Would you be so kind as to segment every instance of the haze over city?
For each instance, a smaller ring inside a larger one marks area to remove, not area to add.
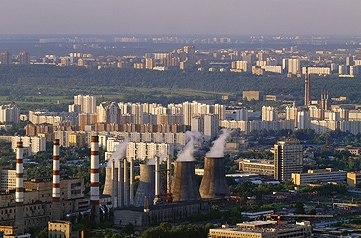
[[[211,0],[191,1],[193,0],[173,1],[156,0],[152,1],[139,0],[133,1],[121,1],[105,0],[101,1],[87,0],[79,0],[75,1],[69,0],[58,1],[38,0],[26,1],[28,0],[13,1],[1,0],[0,34],[213,34],[226,34],[230,35],[251,34],[259,34],[336,35],[357,35],[361,33],[361,16],[358,12],[361,8],[361,1],[357,0],[340,1],[336,0],[237,0],[229,0],[223,1]]]
[[[64,0],[60,1],[38,0],[0,1],[0,238],[128,238],[132,237],[153,238],[186,237],[208,238],[291,237],[361,237],[361,99],[360,95],[361,67],[361,0],[200,0],[196,1],[134,0]]]

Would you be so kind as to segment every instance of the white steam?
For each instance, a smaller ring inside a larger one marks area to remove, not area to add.
[[[222,133],[216,140],[212,142],[213,144],[209,152],[206,153],[206,157],[216,158],[223,157],[224,157],[224,151],[226,140],[228,137],[232,132],[232,130],[230,129],[222,129],[221,131]]]
[[[108,161],[107,166],[107,167],[111,168],[112,166],[112,162],[114,159],[115,163],[115,168],[118,168],[118,161],[119,159],[123,159],[125,158],[127,145],[129,141],[130,140],[126,139],[125,140],[117,145],[116,149],[112,154]]]
[[[194,157],[193,154],[195,149],[194,146],[200,143],[201,133],[197,131],[187,131],[185,135],[186,137],[186,141],[187,139],[189,140],[186,145],[180,153],[179,151],[178,157],[176,161],[194,161]]]
[[[161,162],[163,161],[167,160],[166,159],[167,154],[165,153],[162,154],[156,156],[160,157],[159,158],[159,164],[163,163]],[[150,158],[147,162],[146,164],[149,165],[155,165],[155,158]]]

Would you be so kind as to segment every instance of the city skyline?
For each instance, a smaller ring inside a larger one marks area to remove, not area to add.
[[[361,6],[361,2],[356,0],[350,0],[346,3],[338,0],[296,0],[292,1],[280,0],[267,1],[263,0],[248,1],[244,0],[215,1],[215,0],[193,2],[188,0],[174,2],[157,0],[149,2],[140,0],[136,1],[90,1],[80,0],[75,2],[67,0],[58,2],[41,0],[27,1],[2,1],[1,5],[2,11],[0,18],[2,25],[0,29],[0,34],[218,34],[234,34],[239,35],[258,34],[329,35],[361,35],[361,26],[357,23],[361,22],[361,16],[357,13]]]

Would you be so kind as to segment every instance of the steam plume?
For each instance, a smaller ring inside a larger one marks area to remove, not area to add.
[[[166,155],[168,154],[164,153],[160,155],[156,155],[159,156],[159,163],[160,165],[162,161],[165,161]],[[149,165],[155,165],[155,158],[150,158],[147,162],[146,164]]]
[[[187,140],[189,140],[186,145],[183,149],[178,155],[177,161],[194,161],[194,157],[193,154],[195,149],[194,148],[195,145],[198,144],[201,137],[201,133],[197,131],[187,131],[185,135]]]
[[[124,141],[117,145],[116,149],[112,154],[108,161],[107,166],[107,167],[111,168],[112,165],[112,161],[115,160],[115,167],[118,168],[118,158],[123,159],[125,158],[126,148],[129,141],[130,140],[126,139]]]
[[[224,149],[226,141],[226,140],[231,133],[233,131],[230,129],[221,129],[222,133],[214,142],[213,140],[213,145],[210,150],[210,151],[206,153],[206,157],[211,157],[216,158],[223,157],[224,155]]]

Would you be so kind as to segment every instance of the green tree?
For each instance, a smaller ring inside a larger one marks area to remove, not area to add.
[[[49,229],[45,228],[40,232],[39,231],[38,238],[48,238],[48,230]]]
[[[297,201],[295,207],[296,207],[295,214],[305,214],[304,204],[300,201]]]

